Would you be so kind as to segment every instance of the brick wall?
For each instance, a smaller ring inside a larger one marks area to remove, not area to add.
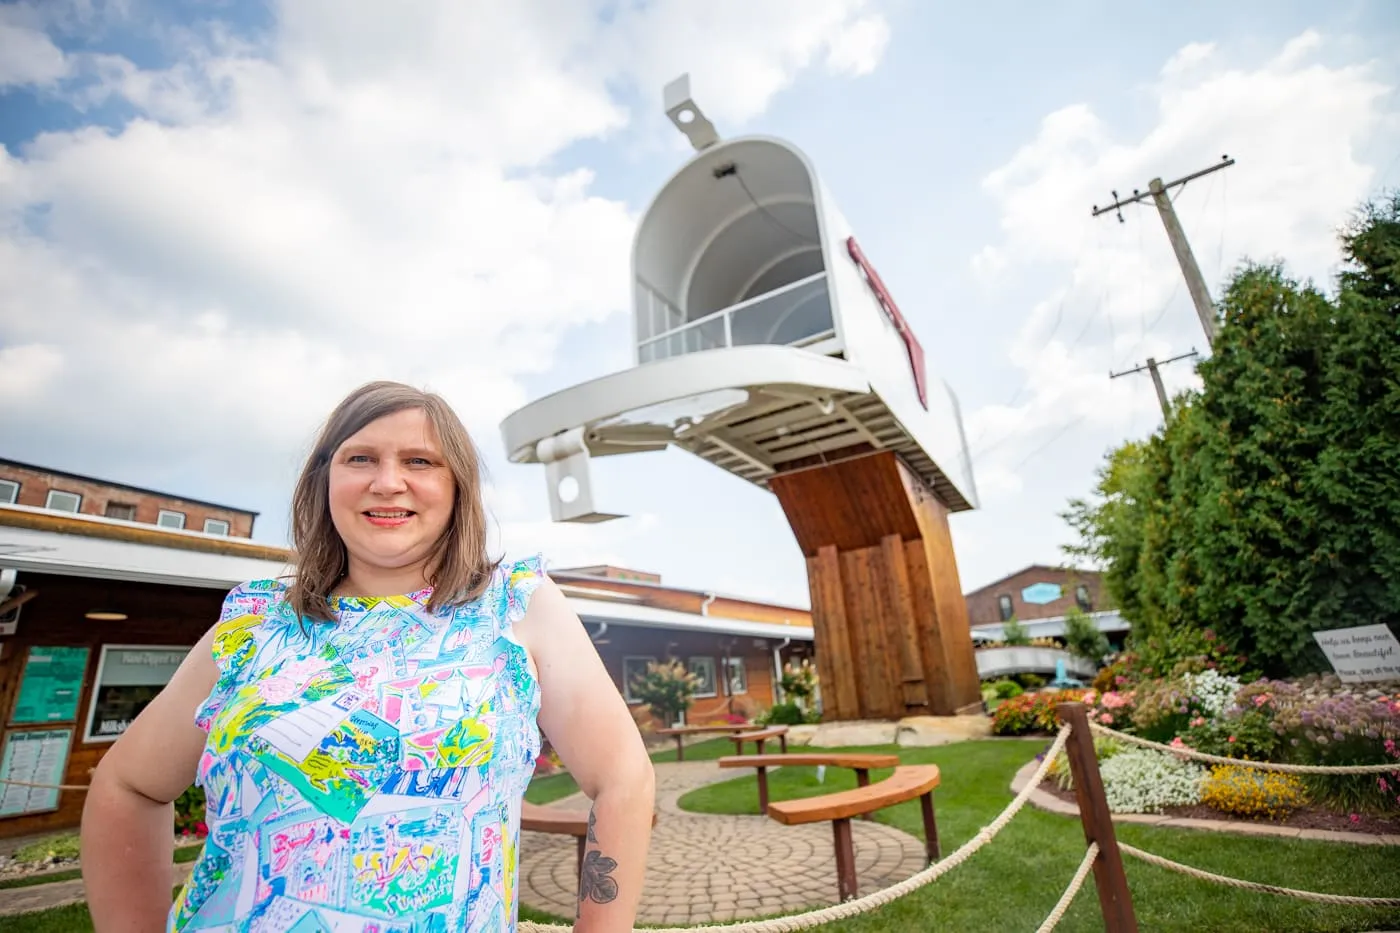
[[[1088,588],[1092,612],[1113,608],[1102,583],[1101,575],[1092,571],[1079,571],[1037,566],[1024,570],[966,596],[969,620],[972,626],[1002,622],[998,598],[1004,595],[1011,597],[1014,616],[1020,621],[1063,616],[1075,604],[1075,588],[1082,583]],[[1045,604],[1029,603],[1022,598],[1022,590],[1037,583],[1059,584],[1062,589],[1061,598]]]
[[[17,504],[41,508],[46,506],[49,490],[55,490],[81,495],[80,514],[104,516],[110,505],[135,507],[135,515],[129,520],[155,525],[162,509],[185,514],[185,530],[203,531],[205,519],[223,520],[229,524],[229,535],[236,537],[251,537],[254,519],[254,513],[229,509],[167,495],[103,483],[99,481],[52,473],[11,463],[0,462],[0,479],[18,482],[20,486]]]

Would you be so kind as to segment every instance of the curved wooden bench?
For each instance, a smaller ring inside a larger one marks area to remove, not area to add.
[[[788,754],[765,754],[725,756],[718,760],[720,768],[752,767],[757,769],[757,777],[760,814],[767,814],[769,796],[766,770],[771,767],[794,766],[841,767],[854,770],[858,787],[869,786],[869,771],[879,768],[894,768],[900,763],[896,754],[828,753],[800,752]]]
[[[528,831],[555,834],[570,835],[577,838],[577,858],[576,875],[580,874],[586,847],[589,817],[589,812],[535,804],[524,800],[521,811],[521,828]],[[657,817],[653,812],[652,825],[656,825]]]
[[[903,765],[897,767],[890,777],[866,786],[816,797],[771,803],[766,811],[769,817],[787,825],[794,825],[830,821],[833,827],[840,901],[856,897],[857,885],[850,819],[917,798],[921,805],[925,835],[927,858],[931,864],[941,857],[933,803],[933,792],[940,782],[939,768],[935,765]]]
[[[738,724],[718,724],[672,727],[654,730],[656,735],[674,736],[676,743],[677,761],[683,761],[683,738],[688,735],[716,733],[733,733],[754,729],[754,724],[746,722]]]
[[[767,740],[777,738],[780,742],[783,753],[787,751],[787,738],[788,726],[773,726],[755,731],[740,732],[729,737],[735,744],[735,755],[742,755],[744,742],[756,742],[756,753],[762,755],[764,744]]]

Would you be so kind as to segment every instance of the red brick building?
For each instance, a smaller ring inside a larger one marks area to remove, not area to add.
[[[1013,617],[1022,622],[1031,620],[1063,617],[1072,606],[1086,612],[1097,612],[1114,608],[1102,580],[1102,575],[1096,571],[1044,565],[1033,565],[965,595],[970,626],[1004,623]]]
[[[122,484],[0,458],[0,504],[12,504],[72,514],[99,516],[120,521],[157,525],[164,528],[243,538],[250,538],[258,513],[139,487]]]

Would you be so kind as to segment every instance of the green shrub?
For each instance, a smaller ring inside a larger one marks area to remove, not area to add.
[[[766,725],[799,725],[807,722],[807,714],[799,705],[793,702],[775,703],[761,718],[762,723]]]
[[[1013,698],[1022,694],[1023,690],[1021,686],[1013,680],[1004,679],[995,682],[991,685],[996,699],[1004,700]]]
[[[1044,676],[1031,672],[1027,672],[1016,675],[1016,679],[1025,690],[1036,690],[1046,685],[1048,681]]]
[[[72,833],[43,838],[16,849],[13,857],[15,861],[28,864],[39,864],[50,858],[60,861],[70,861],[78,859],[80,847],[78,834]]]

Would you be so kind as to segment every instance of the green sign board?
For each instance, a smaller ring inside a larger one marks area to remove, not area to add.
[[[30,648],[22,677],[11,723],[20,724],[76,721],[79,701],[87,664],[89,649],[85,647],[34,646]]]

